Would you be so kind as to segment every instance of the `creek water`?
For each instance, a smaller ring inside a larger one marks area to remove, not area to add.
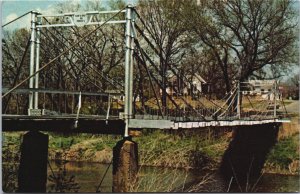
[[[168,191],[185,192],[226,192],[228,189],[228,183],[224,183],[221,177],[217,172],[211,171],[190,170],[154,167],[141,167],[139,171],[139,183],[134,191],[143,192],[164,192]],[[69,162],[65,164],[66,172],[66,178],[75,175],[75,181],[80,187],[79,192],[95,192],[99,185],[108,167],[107,173],[103,180],[99,189],[100,192],[112,192],[112,167],[107,164],[84,162]],[[299,182],[299,176],[293,176],[273,174],[263,174],[263,175],[254,186],[254,184],[249,186],[247,192],[299,192],[300,183]],[[52,174],[52,171],[56,174],[59,170],[60,164],[51,161],[50,163],[52,170],[48,166],[48,176]],[[236,186],[232,186],[230,190],[232,192],[239,192],[240,188]],[[51,186],[53,182],[48,181],[46,190],[51,191]],[[243,187],[242,191],[246,191]]]

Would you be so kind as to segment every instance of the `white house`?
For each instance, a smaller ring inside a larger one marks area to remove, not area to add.
[[[189,74],[184,75],[175,75],[171,72],[168,72],[168,85],[166,89],[166,91],[169,95],[173,95],[177,94],[182,95],[190,95],[194,94],[202,93],[207,90],[208,86],[208,83],[198,74],[197,73],[193,75]],[[162,93],[162,90],[160,90],[160,93]]]
[[[242,93],[245,95],[260,95],[262,98],[271,100],[274,99],[274,88],[276,81],[277,80],[248,80],[247,90],[242,90]],[[277,98],[279,98],[278,96]]]

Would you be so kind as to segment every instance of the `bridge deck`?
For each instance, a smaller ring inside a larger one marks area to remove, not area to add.
[[[76,115],[49,115],[39,116],[17,115],[2,115],[2,131],[20,131],[35,130],[59,132],[72,133],[118,134],[123,134],[125,126],[124,120],[120,119],[116,116],[110,116],[108,120],[106,120],[105,116],[101,116],[81,115],[78,119],[78,127],[75,128]],[[250,118],[242,120],[228,120],[192,121],[180,121],[156,119],[141,119],[138,118],[130,120],[129,127],[133,129],[142,129],[146,128],[157,129],[187,129],[207,127],[221,127],[232,126],[255,125],[270,123],[274,123],[289,122],[289,120],[284,120],[273,118],[258,120],[251,120]]]
[[[125,124],[123,120],[121,120],[117,117],[110,117],[109,121],[102,116],[80,116],[78,119],[78,126],[79,127],[75,128],[76,115],[68,115],[60,116],[62,115],[56,116],[58,115],[52,116],[39,116],[17,115],[2,115],[2,131],[20,131],[35,130],[48,131],[70,133],[83,133],[106,134],[123,134],[124,132]]]

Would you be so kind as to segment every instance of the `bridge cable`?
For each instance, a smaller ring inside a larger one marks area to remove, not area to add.
[[[231,98],[231,101],[228,106],[226,110],[221,114],[218,116],[223,116],[229,109],[236,100],[236,96],[238,95],[236,92],[234,93],[230,96],[234,96],[232,95],[235,94],[234,97]],[[234,110],[238,108],[236,107],[235,107]]]
[[[17,71],[16,75],[17,75],[14,80],[13,83],[13,88],[16,84],[18,79],[19,74],[20,76],[21,71],[21,67],[23,66],[25,59],[25,57],[27,53],[28,49],[30,45],[31,41],[30,42],[31,37],[29,37],[26,45],[25,50],[22,57],[19,67],[18,69],[17,67]],[[4,105],[4,112],[6,112],[11,96],[11,93],[8,97],[7,103],[5,104]]]
[[[198,114],[200,114],[200,115],[205,121],[205,116],[204,116],[195,109],[184,99],[180,96],[180,98],[185,104],[186,105],[192,110]],[[141,54],[142,52],[144,56],[145,55],[147,59],[150,63],[150,64],[154,65],[152,60],[151,60],[147,54],[145,54],[145,50],[144,52],[140,47],[141,46],[138,46],[141,52]],[[166,92],[167,96],[176,107],[178,109],[180,109],[178,105],[177,104],[168,93],[167,94]],[[154,79],[161,89],[162,89],[162,87],[158,80],[152,75],[153,79]],[[143,63],[143,65],[147,67],[146,64]],[[140,60],[139,56],[137,56],[138,58],[138,60]]]
[[[250,113],[252,109],[253,111],[255,110],[255,108],[252,103],[248,95],[247,94],[243,96],[246,96],[247,99],[250,104],[251,107],[250,111]],[[247,112],[249,113],[249,111]],[[245,113],[246,113],[246,112],[245,111]]]
[[[151,65],[155,67],[156,71],[158,71],[158,69],[155,65],[154,63],[146,53],[141,48],[138,42],[136,41],[138,40],[135,40],[136,44],[137,44],[140,51],[145,57],[146,55],[147,60],[149,61]],[[205,116],[204,116],[196,110],[184,99],[180,96],[180,99],[190,108],[198,114],[200,114],[200,115],[204,120],[205,118]],[[171,101],[176,107],[176,108],[180,108],[179,107],[177,104],[168,93],[166,93],[168,97]],[[158,83],[161,89],[162,89],[162,87],[160,83],[159,84],[158,80],[155,79],[156,78],[152,76],[157,83]]]
[[[80,83],[77,79],[76,81],[77,75],[73,75],[67,68],[66,71],[71,77],[75,78],[76,83],[80,85]],[[40,33],[46,37],[44,38],[47,38],[51,40],[52,38],[48,35],[43,32]],[[60,51],[61,47],[60,49],[56,44],[54,44],[52,40],[51,43],[56,49]],[[43,47],[41,47],[44,51],[45,52],[49,53],[51,56],[51,52],[47,50]],[[66,59],[71,63],[74,63],[69,59],[66,55]],[[100,88],[99,86],[95,85],[95,86]]]
[[[31,78],[35,76],[38,73],[43,70],[47,67],[52,63],[57,60],[57,59],[65,54],[78,44],[83,41],[93,33],[95,32],[112,19],[117,15],[123,11],[126,7],[125,7],[111,17],[99,26],[90,32],[88,33],[75,43],[72,45],[67,49],[59,55],[44,65],[37,71],[33,73],[33,74],[29,76],[14,87],[2,96],[2,98],[6,96],[10,93],[16,89]]]
[[[116,81],[111,78],[107,77],[106,77],[101,73],[100,72],[93,69],[94,73],[95,72],[102,77],[108,82],[112,85],[117,89],[119,88],[112,82],[118,83],[117,84],[122,87],[123,87],[123,85]],[[59,40],[62,44],[64,44],[65,48],[66,47],[68,46],[61,40],[57,37],[50,31],[48,30],[52,36]],[[74,53],[78,58],[78,59],[82,61],[86,64],[86,62],[81,58],[79,54],[73,51],[72,53]],[[56,28],[54,28],[57,33],[66,41],[69,42]],[[78,52],[82,52],[81,53],[83,56],[83,52],[79,51],[75,46],[73,49]],[[86,68],[93,68],[88,65],[90,64],[87,64]],[[50,24],[51,24],[45,17],[44,19]],[[94,62],[98,62],[93,58],[92,58]],[[95,66],[93,65],[95,64],[91,63],[92,66]],[[74,63],[73,64],[76,66]]]
[[[160,106],[159,100],[153,85],[151,77],[151,74],[146,64],[145,56],[148,61],[149,61],[152,66],[154,66],[157,71],[159,71],[158,69],[153,62],[141,47],[137,39],[135,37],[134,41],[140,52],[142,58],[141,58],[137,55],[135,55],[139,61],[141,61],[143,65],[147,72],[148,76],[149,77],[151,86],[156,98],[157,104],[159,107],[160,111],[163,117],[163,115],[164,115]],[[176,107],[176,108],[180,108],[179,107],[173,99],[167,94],[168,97],[171,101]],[[159,83],[159,81],[152,76],[155,81],[160,87],[162,90],[162,88]],[[134,27],[133,25],[132,27]]]
[[[268,102],[268,99],[264,99],[259,102],[262,103],[267,102],[267,103],[261,105],[257,112],[253,117],[256,118],[262,118],[262,116],[266,116],[268,113],[267,108],[269,107],[270,103],[271,102]]]
[[[288,114],[285,104],[282,98],[281,99],[282,106],[284,107],[284,109],[287,117]]]
[[[104,92],[104,90],[99,86],[95,84],[93,80],[91,80],[90,76],[85,72],[77,66],[75,65],[73,66],[77,68],[76,69],[82,73],[88,78],[91,83],[102,91]],[[77,77],[71,73],[71,72],[67,70],[66,72],[70,75],[75,78],[76,82],[80,85],[80,81],[79,83],[76,79]],[[74,64],[74,62],[66,56],[66,59],[71,63],[69,64]],[[51,41],[51,42],[58,50],[62,49],[60,48],[55,44]],[[51,38],[47,35],[45,35],[42,31],[41,34],[42,34],[46,37]],[[41,48],[45,50],[43,47]],[[56,36],[55,38],[57,38]]]
[[[54,179],[57,180],[57,178],[55,174],[49,161],[48,159],[47,162],[51,172]]]
[[[146,57],[146,58],[150,63],[153,66],[155,66],[154,62],[150,59],[150,57],[145,53],[146,52],[142,50],[140,46],[138,46],[139,49],[142,55],[142,56]],[[153,73],[149,71],[150,75],[157,84],[159,85],[160,89],[164,88],[161,86],[161,84],[158,79],[155,78],[155,76],[153,76]],[[176,108],[180,109],[178,105],[171,97],[167,92],[167,96],[175,106]],[[149,70],[146,64],[146,62],[146,61],[144,61],[137,55],[136,54],[137,59],[141,61],[141,62],[145,62],[145,63],[142,63],[144,67],[148,69]],[[137,45],[137,42],[136,43]]]
[[[142,56],[146,57],[146,59],[150,62],[151,66],[155,68],[156,71],[159,71],[157,67],[154,63],[146,53],[140,46],[138,41],[136,39],[135,42],[138,48],[139,49]],[[158,80],[154,77],[150,71],[149,72],[153,79],[159,86],[162,89],[161,83],[159,83],[159,80]],[[167,95],[171,101],[176,107],[177,108],[179,108],[178,104],[172,99],[168,93],[167,94]],[[136,55],[138,60],[146,62],[146,60],[141,60],[141,58],[137,55]],[[145,65],[147,64],[142,63],[145,67],[145,68],[149,68],[146,66]]]
[[[19,19],[27,15],[28,14],[34,12],[32,10],[28,12],[27,12],[24,14],[10,21],[3,25],[2,24],[2,28],[6,26]]]
[[[104,173],[100,182],[98,186],[97,185],[96,193],[101,192],[100,190],[99,190],[103,182],[104,178],[105,178],[108,171],[113,162],[113,158],[106,169],[105,173]]]
[[[143,33],[141,29],[136,25],[135,25],[137,29],[145,39],[153,50],[160,56],[159,52],[156,50],[154,46],[149,40]],[[142,18],[136,10],[135,11],[136,13],[142,23],[150,35],[152,35],[152,34],[145,23]],[[192,106],[187,103],[184,99],[182,99],[186,105],[189,105],[187,106],[192,107],[192,110],[194,110]],[[174,72],[173,68],[170,68],[172,72],[176,75],[177,75],[176,72]],[[155,67],[158,72],[158,69],[155,65]],[[202,105],[205,107],[205,106],[203,103]],[[212,104],[216,105],[215,103]],[[168,64],[167,64],[167,65],[171,66]],[[162,50],[163,52],[163,49]]]
[[[278,111],[277,110],[277,108],[278,107],[274,107],[274,103],[273,105],[274,102],[270,99],[268,103],[268,105],[266,109],[267,110],[264,115],[265,117],[269,116],[267,114],[271,112],[271,115],[273,115],[274,111]],[[271,111],[268,111],[268,106],[269,108],[271,104],[272,108]],[[274,95],[274,101],[278,101],[276,99],[276,95]],[[270,97],[272,93],[270,92],[269,91],[270,95],[269,95]],[[273,110],[275,109],[276,109],[276,110]],[[274,116],[273,118],[275,118]]]
[[[154,88],[154,87],[151,77],[148,67],[147,67],[145,59],[143,54],[141,53],[141,58],[143,61],[143,63],[142,63],[144,67],[146,70],[147,74],[149,78],[150,83],[152,91],[154,92],[156,101],[157,101],[157,104],[159,108],[160,112],[163,118],[164,116],[164,114],[160,105],[160,104],[157,93],[156,92]],[[137,40],[134,40],[137,46],[140,51],[141,52],[141,47],[140,49],[139,44]],[[138,65],[140,64],[139,62]]]
[[[150,46],[155,52],[155,53],[161,57],[161,56],[154,46],[149,39],[145,36],[143,32],[139,27],[139,26],[135,24],[136,29],[137,29],[142,36],[147,42]],[[175,74],[173,75],[177,75],[178,77],[178,75],[171,66],[170,64],[167,64],[172,72]],[[208,99],[206,99],[216,106],[220,108],[223,108],[219,106],[215,103]],[[206,108],[208,108],[202,103],[200,102],[202,101],[199,101],[205,109]],[[157,72],[158,71],[159,71],[157,67],[155,66],[154,66]],[[187,81],[188,82],[189,82],[187,78],[185,77],[187,76],[183,76]],[[198,89],[196,90],[200,93],[201,93]],[[184,83],[186,87],[188,85]],[[151,35],[151,31],[150,33],[148,29],[148,31]],[[143,20],[140,17],[141,21]],[[176,69],[177,71],[179,70],[177,69]],[[147,30],[147,27],[146,28]]]
[[[142,36],[150,46],[155,52],[155,53],[161,57],[162,57],[160,53],[159,52],[147,37],[139,27],[136,23],[135,26],[136,28]],[[148,32],[152,37],[154,39],[150,30],[143,20],[142,18],[136,10],[135,11],[135,12],[144,26]],[[172,72],[176,75],[178,76],[178,75],[174,70],[173,68],[176,68],[174,67],[172,68],[170,64],[167,64]],[[185,77],[187,76],[183,76],[187,81],[188,82],[189,82],[187,78]],[[163,51],[165,50],[161,49],[162,52],[165,52]],[[206,108],[204,104],[202,104],[205,108]],[[157,67],[156,70],[158,71]],[[201,93],[198,89],[197,90]],[[177,69],[176,69],[177,71],[179,70]],[[188,85],[186,84],[185,84],[186,86]]]
[[[137,66],[139,71],[138,76],[139,74],[138,86],[139,90],[138,90],[140,97],[141,95],[141,100],[142,108],[141,108],[144,114],[147,114],[147,111],[145,107],[145,102],[146,96],[144,94],[144,90],[143,92],[144,88],[143,86],[144,76],[143,71],[139,60],[135,60],[137,61]],[[150,98],[151,94],[150,93],[152,88],[148,90],[148,95]]]
[[[157,55],[161,56],[155,47],[151,42],[144,34],[142,30],[141,30],[137,24],[135,24],[136,29],[137,29],[142,36],[148,43],[153,50],[154,50]],[[140,15],[139,15],[137,11],[135,11],[139,18],[142,23],[148,32],[152,37],[153,39],[153,37],[150,30],[149,30],[147,26]],[[206,99],[214,105],[222,109],[222,107],[221,107],[212,101],[206,98]],[[174,72],[173,68],[170,68],[172,72],[176,75],[178,74],[175,72]],[[204,104],[200,102],[205,108],[207,108]],[[159,68],[155,67],[157,71],[159,70],[157,69]],[[183,77],[188,80],[184,75]],[[169,65],[170,67],[170,64],[166,64]],[[201,93],[198,89],[197,90]],[[163,52],[163,49],[162,50]]]
[[[268,102],[265,107],[265,111],[263,111],[264,109],[259,113],[261,114],[258,114],[258,118],[264,119],[262,118],[267,118],[269,113],[270,112],[272,111],[272,115],[273,114],[273,110],[271,110],[271,111],[268,110],[268,106],[269,107],[271,102]]]
[[[108,122],[110,110],[112,98],[111,98],[109,94],[108,99],[108,105],[106,119],[106,125],[108,125]]]
[[[144,26],[145,28],[153,39],[155,39],[155,36],[154,38],[153,34],[146,24],[146,23],[141,16],[137,11],[135,8],[135,12],[138,17]],[[160,56],[160,54],[155,47],[151,42],[146,36],[144,36],[145,40],[149,43],[150,47],[156,52],[156,54]],[[139,30],[141,34],[144,34],[140,29],[137,25],[138,32]],[[164,52],[163,48],[162,50],[161,48],[162,52]]]
[[[78,100],[78,106],[77,104],[78,109],[77,110],[76,119],[74,125],[75,128],[79,127],[78,126],[79,113],[81,108],[81,92],[80,92]]]
[[[215,112],[214,112],[212,116],[213,116],[218,113],[218,112],[222,109],[226,110],[224,112],[228,111],[229,108],[233,98],[232,97],[235,92],[236,94],[237,88],[231,89],[234,90],[229,93],[230,95],[223,104],[224,105],[220,105],[222,106]],[[231,101],[227,107],[227,109],[223,108],[229,101],[231,98]]]
[[[101,72],[94,70],[96,73],[102,77],[111,84],[117,89],[119,88],[113,84],[113,82],[117,83],[117,84],[123,88],[124,88],[124,85],[121,83],[120,83],[112,78],[110,78],[107,74],[106,77],[103,75],[103,72],[99,73]],[[78,29],[74,29],[73,25],[71,28],[72,28],[74,32],[75,32],[81,36],[80,33],[76,32],[77,30]],[[96,64],[98,61],[96,59],[92,58],[92,59]],[[100,22],[98,18],[96,16],[96,21],[99,22]],[[105,34],[101,29],[100,30],[102,34]],[[91,65],[95,67],[95,66],[92,62]],[[87,26],[84,26],[85,29],[87,29]],[[83,53],[84,52],[80,51],[76,50],[79,52]],[[87,42],[91,40],[90,38]],[[88,46],[90,45],[88,44],[87,44]],[[93,48],[92,49],[93,51]]]
[[[247,98],[252,108],[255,109],[251,101],[250,100],[248,95],[245,95]]]

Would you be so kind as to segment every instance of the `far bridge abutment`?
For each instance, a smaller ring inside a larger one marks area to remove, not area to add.
[[[251,182],[256,182],[259,178],[265,162],[267,155],[271,149],[276,143],[279,129],[280,125],[279,123],[270,123],[268,124],[241,126],[234,127],[233,132],[233,136],[231,141],[228,147],[223,156],[222,161],[220,167],[220,171],[224,178],[228,181],[240,187],[242,187],[246,184],[251,184]]]

